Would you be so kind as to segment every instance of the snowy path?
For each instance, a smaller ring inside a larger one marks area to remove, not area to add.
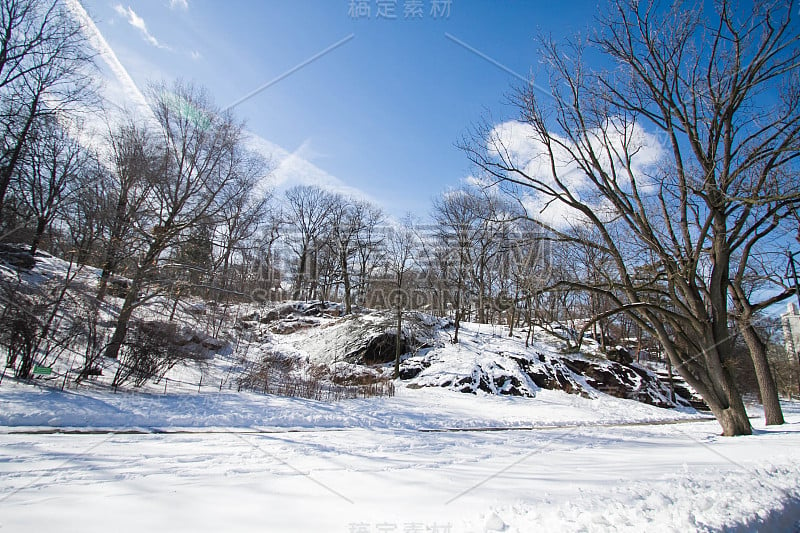
[[[24,418],[24,400],[37,392],[0,390],[0,525],[3,531],[370,531],[681,531],[725,529],[748,523],[763,530],[792,531],[800,511],[800,408],[789,406],[790,425],[768,429],[760,427],[752,438],[718,438],[719,426],[712,421],[635,425],[647,419],[670,421],[677,413],[610,399],[592,402],[557,393],[526,401],[444,393],[403,391],[399,397],[370,403],[348,402],[332,405],[270,397],[218,398],[217,408],[233,408],[239,412],[211,411],[212,399],[155,397],[87,395],[59,408],[50,395]],[[136,432],[139,419],[131,415],[129,424],[120,423],[124,416],[160,404],[159,429],[174,433]],[[61,421],[64,429],[77,427],[77,412],[101,433],[14,433],[18,431],[54,430],[41,424],[49,408],[50,421]],[[226,427],[187,427],[187,413],[198,408]],[[480,427],[546,424],[564,424],[546,431],[482,431]],[[423,428],[468,427],[477,431],[423,432]],[[266,411],[245,426],[242,412]],[[79,406],[90,403],[102,414],[93,415]],[[13,420],[32,422],[26,428]]]
[[[166,435],[235,433],[240,434],[312,433],[340,431],[345,431],[345,428],[305,429],[245,429],[235,428],[221,429],[217,428],[167,429],[156,428],[148,429],[102,429],[80,428],[59,428],[11,429],[7,428],[0,428],[0,434],[21,435],[36,435],[55,434],[76,435],[135,434],[162,434]],[[567,423],[531,426],[509,426],[438,428],[420,428],[415,430],[424,433],[494,432],[515,431],[539,431],[602,427],[605,428],[670,425],[695,423],[702,420],[713,421],[713,418],[705,417],[679,418],[650,421],[608,422],[589,422],[578,424]],[[760,417],[750,417],[756,420]]]

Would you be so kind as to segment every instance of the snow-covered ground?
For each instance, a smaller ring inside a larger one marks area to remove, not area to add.
[[[92,390],[48,391],[6,381],[0,387],[0,527],[4,531],[336,531],[348,532],[543,531],[662,531],[725,530],[794,531],[800,524],[800,404],[786,404],[788,425],[767,429],[755,418],[755,436],[723,439],[716,421],[604,395],[594,400],[543,389],[533,399],[464,394],[442,389],[399,389],[396,397],[326,403],[245,393],[119,394]]]
[[[787,425],[766,429],[754,407],[754,436],[722,439],[718,423],[690,409],[667,409],[609,396],[568,368],[564,373],[583,395],[537,386],[532,377],[560,366],[561,350],[555,341],[539,331],[530,350],[500,327],[463,323],[461,344],[448,343],[449,329],[437,325],[427,347],[406,363],[420,367],[414,378],[397,382],[396,396],[329,403],[235,391],[242,368],[271,351],[296,355],[300,360],[344,366],[360,331],[381,316],[363,315],[364,324],[325,316],[271,322],[260,315],[270,311],[250,303],[208,311],[200,301],[179,306],[176,317],[185,327],[202,332],[218,317],[230,315],[242,329],[220,323],[222,341],[246,348],[244,355],[217,349],[214,356],[174,366],[163,379],[114,393],[110,385],[117,362],[102,360],[104,373],[78,386],[64,378],[82,367],[78,353],[53,362],[53,375],[36,381],[52,388],[17,383],[7,376],[0,386],[0,531],[310,531],[436,533],[463,531],[800,531],[800,403],[786,403]],[[65,276],[65,262],[40,253],[35,270],[20,275],[21,282],[32,286]],[[158,297],[138,312],[142,318],[162,320],[172,301]],[[86,268],[75,279],[76,290],[95,290],[98,271]],[[103,317],[112,319],[120,301],[109,295]],[[576,358],[612,368],[589,352]],[[530,397],[504,396],[485,392],[508,393],[511,386]],[[659,385],[651,389],[650,400],[659,400],[665,393]],[[16,272],[0,266],[0,275],[15,278]],[[634,386],[649,377],[633,371]]]

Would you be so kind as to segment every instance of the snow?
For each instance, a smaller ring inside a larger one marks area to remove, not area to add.
[[[140,530],[201,531],[583,531],[792,530],[800,516],[800,404],[785,404],[789,425],[765,429],[755,418],[756,435],[738,438],[718,437],[719,425],[703,417],[605,396],[592,400],[558,391],[539,390],[535,399],[399,387],[396,397],[327,403],[247,393],[115,394],[98,390],[52,391],[6,381],[0,387],[0,526],[7,531],[59,530],[63,531]]]
[[[758,408],[751,406],[755,435],[723,439],[718,423],[690,409],[665,409],[607,395],[581,380],[585,396],[540,388],[516,370],[516,359],[558,358],[559,346],[540,332],[530,350],[501,327],[463,323],[460,344],[447,343],[449,330],[439,329],[432,345],[416,354],[430,363],[412,380],[398,383],[395,397],[324,402],[235,391],[232,377],[242,362],[230,354],[217,354],[213,360],[175,366],[166,376],[171,380],[113,393],[107,382],[114,369],[98,379],[61,392],[61,379],[37,379],[35,385],[18,383],[7,376],[0,385],[0,528],[4,531],[339,531],[343,532],[626,531],[797,531],[800,527],[800,403],[785,402],[786,425],[766,428]],[[318,317],[319,327],[286,335],[272,334],[267,324],[252,321],[250,362],[273,349],[340,366],[347,349],[331,349],[331,341],[347,330],[333,318]],[[487,394],[481,389],[467,395],[439,385],[475,374],[476,369],[489,374],[494,385],[513,374],[532,397]],[[28,284],[64,276],[65,263],[41,253],[33,273],[21,275]],[[191,302],[177,314],[182,323],[202,329],[204,302]],[[158,319],[171,301],[156,298],[140,314]],[[99,272],[83,268],[73,283],[93,288]],[[247,304],[222,310],[238,317],[265,310]],[[386,317],[365,315],[366,326],[382,327]],[[74,363],[63,359],[53,369],[63,373]],[[108,316],[120,300],[109,296]],[[222,332],[221,340],[234,340],[236,332]],[[0,276],[17,275],[0,267]]]

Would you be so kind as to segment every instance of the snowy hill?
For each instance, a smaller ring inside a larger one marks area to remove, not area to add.
[[[360,309],[351,316],[343,316],[340,304],[312,302],[218,304],[191,298],[176,305],[171,299],[160,295],[137,311],[143,336],[164,339],[175,357],[162,374],[132,383],[144,391],[181,391],[214,387],[220,391],[244,388],[278,393],[286,389],[274,380],[287,379],[309,383],[313,379],[330,388],[366,381],[385,382],[390,376],[395,354],[395,313]],[[417,312],[406,312],[401,340],[403,353],[399,385],[415,388],[440,387],[459,392],[520,396],[534,399],[542,389],[559,390],[593,399],[606,394],[668,408],[689,406],[688,398],[677,397],[673,404],[667,385],[653,372],[639,365],[612,361],[600,355],[595,341],[587,340],[581,353],[566,353],[561,340],[540,330],[533,333],[531,346],[525,347],[524,331],[508,337],[508,327],[485,324],[463,323],[460,343],[452,344],[452,322]],[[81,316],[74,307],[94,293],[99,275],[98,269],[72,266],[53,256],[39,252],[34,268],[20,268],[7,260],[1,272],[6,279],[14,279],[29,292],[71,276],[72,307],[67,306],[67,315]],[[49,363],[54,373],[41,379],[67,388],[82,370],[79,349]],[[89,380],[94,386],[109,386],[119,375],[123,361],[100,359],[92,362]],[[107,335],[110,331],[122,300],[111,295],[102,311]],[[358,395],[337,389],[330,397]],[[65,316],[63,327],[69,327],[71,316]],[[379,392],[391,393],[391,388],[382,388]],[[266,372],[269,383],[261,379]]]

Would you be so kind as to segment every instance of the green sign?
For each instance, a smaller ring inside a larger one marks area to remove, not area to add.
[[[33,369],[33,374],[36,375],[50,375],[52,372],[52,368],[43,366],[35,365]]]

